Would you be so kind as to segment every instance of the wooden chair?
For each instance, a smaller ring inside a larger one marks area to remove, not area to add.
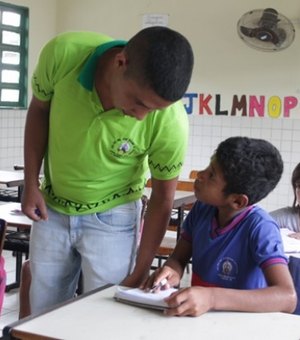
[[[189,176],[190,179],[196,179],[197,177],[197,173],[200,171],[196,170],[191,170]]]
[[[0,312],[1,314],[3,304],[4,294],[5,296],[6,278],[6,272],[4,266],[4,258],[2,257],[2,253],[5,236],[7,225],[6,221],[4,219],[0,219]]]

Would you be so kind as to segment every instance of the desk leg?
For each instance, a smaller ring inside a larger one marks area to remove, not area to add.
[[[178,217],[177,234],[177,242],[180,237],[182,229],[182,227],[184,219],[184,207],[185,207],[183,204],[182,206],[178,208]],[[189,267],[189,263],[188,262],[186,269],[188,274],[190,272]]]
[[[181,233],[183,221],[184,219],[184,205],[182,205],[182,206],[178,208],[178,214],[177,219],[178,217],[177,232],[177,241],[179,238]]]
[[[21,185],[22,186],[18,186],[18,202],[21,202],[22,194],[23,190],[23,186]]]
[[[18,251],[16,251],[16,281],[10,284],[6,285],[5,293],[6,292],[8,292],[13,289],[18,288],[19,288],[20,284],[21,271],[22,265],[22,261],[23,253]]]

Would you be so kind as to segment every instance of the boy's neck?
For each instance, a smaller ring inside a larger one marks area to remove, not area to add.
[[[233,218],[241,213],[248,208],[249,207],[247,207],[240,209],[237,210],[230,207],[218,207],[217,209],[216,218],[218,225],[219,228],[224,228],[231,222]]]
[[[111,49],[107,51],[99,58],[96,71],[95,80],[95,87],[99,98],[104,110],[108,110],[114,108],[112,100],[111,89],[111,78],[113,77],[114,67],[114,58],[116,54],[120,52],[121,48],[116,47]]]

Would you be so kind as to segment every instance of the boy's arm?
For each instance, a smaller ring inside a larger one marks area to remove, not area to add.
[[[147,280],[144,285],[141,286],[141,288],[146,289],[150,289],[152,287],[157,285],[165,279],[167,280],[167,288],[171,286],[171,287],[176,286],[180,283],[180,280],[183,274],[185,267],[190,259],[191,258],[192,248],[191,243],[181,238],[180,238],[172,254],[165,263],[163,267],[156,270]]]
[[[192,254],[192,243],[182,238],[180,238],[172,254],[165,263],[164,266],[168,266],[175,270],[181,278],[183,275],[186,266],[191,258]]]
[[[167,311],[167,315],[185,315],[198,316],[210,310],[243,311],[244,312],[285,312],[292,313],[296,306],[297,299],[292,279],[287,266],[282,264],[275,264],[266,268],[264,271],[268,287],[260,289],[244,290],[211,287],[207,288],[198,286],[184,289],[173,295],[167,301],[170,307],[174,307]]]
[[[47,209],[42,195],[39,189],[39,175],[48,140],[49,119],[50,101],[42,101],[33,96],[28,111],[26,120],[24,150],[24,166],[25,182],[22,200],[22,210],[28,217],[34,220],[47,219]],[[39,213],[36,212],[38,208]]]
[[[133,287],[141,286],[145,281],[148,276],[153,259],[165,233],[167,226],[169,222],[177,183],[177,178],[170,180],[158,180],[152,178],[152,190],[150,198],[147,205],[147,209],[145,215],[142,235],[136,260],[136,264],[134,270],[122,283],[122,285]]]

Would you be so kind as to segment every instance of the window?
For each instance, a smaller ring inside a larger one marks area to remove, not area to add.
[[[0,2],[0,108],[27,108],[27,89],[28,72],[27,68],[28,56],[28,20],[29,12],[28,8],[18,6]]]

